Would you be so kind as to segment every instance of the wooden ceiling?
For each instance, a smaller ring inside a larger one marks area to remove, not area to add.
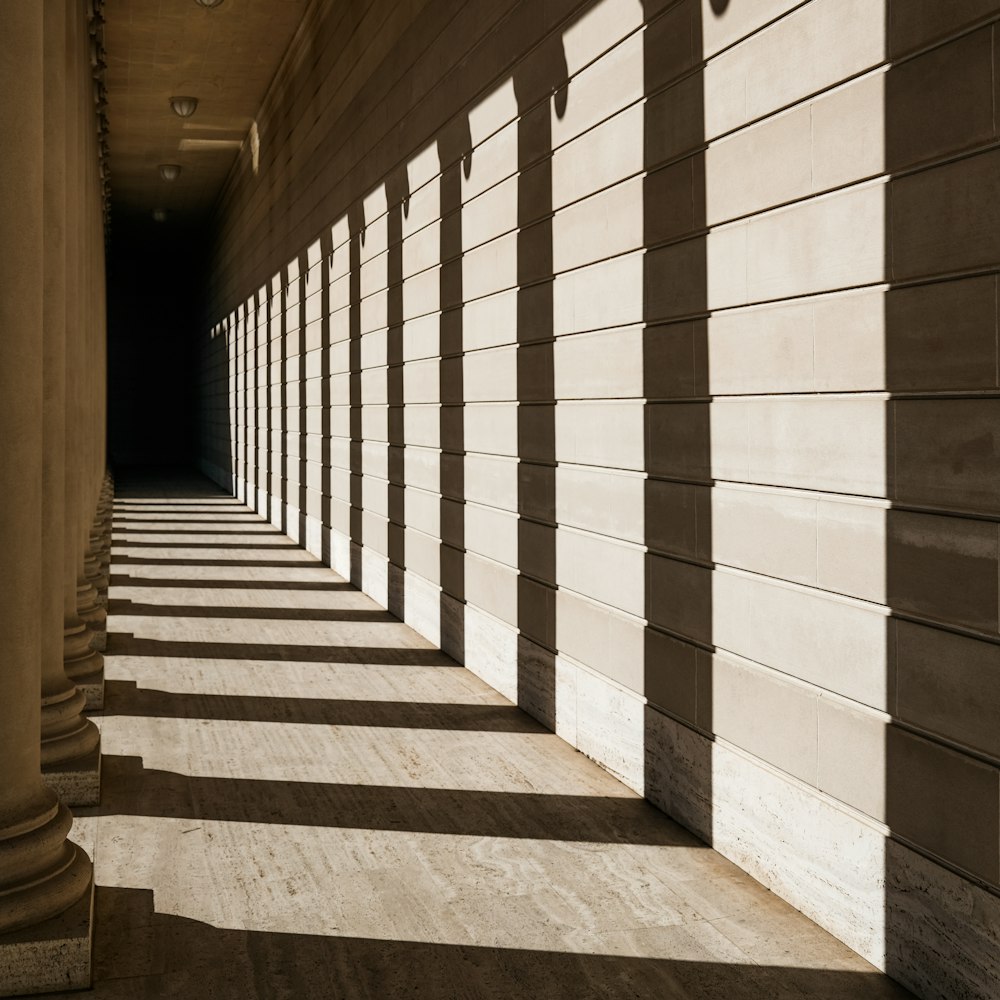
[[[165,210],[168,219],[191,223],[205,218],[215,201],[305,10],[307,0],[225,0],[215,9],[205,9],[194,0],[107,0],[105,10],[112,228],[116,217],[151,217],[154,210]],[[194,96],[200,101],[194,114],[184,120],[170,109],[171,96]],[[182,166],[181,176],[171,183],[161,179],[158,166],[167,162]]]

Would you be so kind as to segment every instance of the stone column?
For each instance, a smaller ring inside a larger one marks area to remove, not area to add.
[[[41,759],[45,780],[68,806],[96,805],[99,800],[99,732],[94,723],[81,716],[86,697],[65,674],[63,646],[63,572],[66,508],[65,488],[66,292],[66,250],[65,225],[66,203],[66,11],[62,3],[44,4],[44,132],[43,217],[44,221],[43,390],[42,566],[41,635]]]
[[[100,490],[103,471],[101,464],[100,371],[104,361],[100,331],[101,319],[99,306],[100,292],[100,272],[98,261],[103,250],[98,179],[97,115],[92,101],[90,122],[91,128],[85,153],[86,161],[88,224],[85,231],[88,242],[88,345],[88,440],[87,455],[88,477],[85,535],[86,549],[84,566],[86,579],[97,591],[102,603],[109,581],[102,564],[102,534],[104,513],[100,505]],[[93,77],[88,81],[88,94],[94,95],[96,83]],[[103,648],[105,639],[98,633],[97,648]]]
[[[80,463],[79,544],[81,549],[78,582],[78,613],[91,629],[93,647],[102,651],[106,642],[106,609],[99,590],[107,581],[101,577],[99,564],[91,550],[90,533],[96,513],[99,476],[95,468],[97,449],[96,443],[95,400],[97,354],[94,259],[99,250],[95,240],[96,115],[94,111],[92,67],[88,56],[81,79],[81,205],[82,270],[81,289],[81,317],[82,353],[79,371],[81,398],[81,430],[78,459]],[[103,708],[103,687],[100,691],[88,689],[88,708]]]
[[[0,992],[6,995],[88,985],[92,872],[89,857],[66,838],[73,819],[41,777],[39,744],[41,667],[40,631],[42,528],[43,201],[43,3],[21,2],[0,3],[0,136],[0,282],[0,436],[4,451],[0,475],[3,515],[0,519],[0,601],[7,615],[0,661],[0,934]]]
[[[104,601],[109,581],[105,560],[105,533],[108,526],[108,508],[102,502],[102,484],[105,472],[103,399],[105,394],[103,377],[106,364],[105,319],[103,310],[104,288],[103,258],[104,242],[101,183],[99,169],[99,118],[97,111],[98,80],[103,72],[103,66],[92,67],[90,86],[92,122],[87,151],[88,207],[92,221],[88,233],[93,251],[88,257],[90,264],[91,363],[89,367],[91,412],[90,427],[91,518],[87,526],[87,552],[85,562],[87,578]]]
[[[64,569],[64,662],[66,674],[85,694],[87,709],[103,708],[104,677],[102,656],[93,649],[97,634],[88,625],[88,617],[100,625],[102,611],[96,590],[82,579],[85,538],[82,531],[85,487],[83,477],[83,429],[84,415],[82,374],[88,362],[84,342],[83,263],[89,249],[82,232],[86,224],[86,201],[81,176],[83,168],[83,130],[93,118],[89,88],[90,84],[89,56],[85,52],[88,42],[82,8],[77,0],[67,0],[69,15],[67,21],[67,65],[69,74],[67,104],[66,300],[67,307],[66,366],[65,560]]]

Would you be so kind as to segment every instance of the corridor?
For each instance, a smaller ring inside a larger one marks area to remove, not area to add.
[[[999,1000],[1000,983],[1000,0],[175,0],[8,0],[0,5],[0,438],[0,602],[7,618],[0,667],[0,998],[90,989],[100,998],[703,998]]]
[[[94,977],[97,997],[312,998],[604,997],[709,998],[903,998],[905,991],[421,638],[258,516],[205,480],[135,479],[118,484],[113,516],[101,807],[78,810],[73,835],[95,860],[96,903]]]

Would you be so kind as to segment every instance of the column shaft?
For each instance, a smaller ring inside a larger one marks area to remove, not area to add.
[[[99,733],[94,723],[80,716],[86,700],[64,670],[63,573],[66,527],[65,465],[66,321],[66,115],[67,93],[66,50],[66,11],[62,2],[44,4],[44,131],[43,218],[44,246],[42,479],[41,622],[41,759],[47,782],[67,805],[95,805],[99,798]]]
[[[103,707],[103,658],[93,647],[97,637],[87,622],[101,625],[103,610],[96,601],[97,592],[84,578],[84,556],[88,539],[88,521],[84,453],[86,438],[85,376],[88,359],[86,345],[87,318],[84,306],[87,290],[84,279],[86,258],[91,254],[86,235],[88,227],[87,194],[84,182],[85,152],[85,130],[93,125],[89,44],[83,8],[78,0],[66,0],[70,15],[67,20],[67,60],[69,84],[67,101],[66,276],[67,326],[66,351],[66,450],[65,481],[64,656],[66,673],[85,694],[88,709]]]
[[[3,498],[3,516],[0,520],[0,602],[8,615],[0,661],[0,861],[0,933],[32,925],[67,910],[87,893],[91,876],[89,859],[66,838],[72,818],[41,779],[39,747],[41,666],[40,639],[42,500],[43,138],[43,4],[7,3],[0,5],[0,94],[0,133],[5,137],[0,147],[0,331],[0,436],[6,449],[0,467],[0,494]]]

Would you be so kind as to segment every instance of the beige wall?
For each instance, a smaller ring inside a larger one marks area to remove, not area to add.
[[[857,0],[639,0],[313,4],[257,119],[259,161],[245,148],[218,209],[212,300],[203,346],[203,468],[453,655],[865,955],[925,995],[988,996],[1000,980],[1000,668],[998,607],[1000,484],[996,272],[1000,253],[995,71],[997,3]]]

